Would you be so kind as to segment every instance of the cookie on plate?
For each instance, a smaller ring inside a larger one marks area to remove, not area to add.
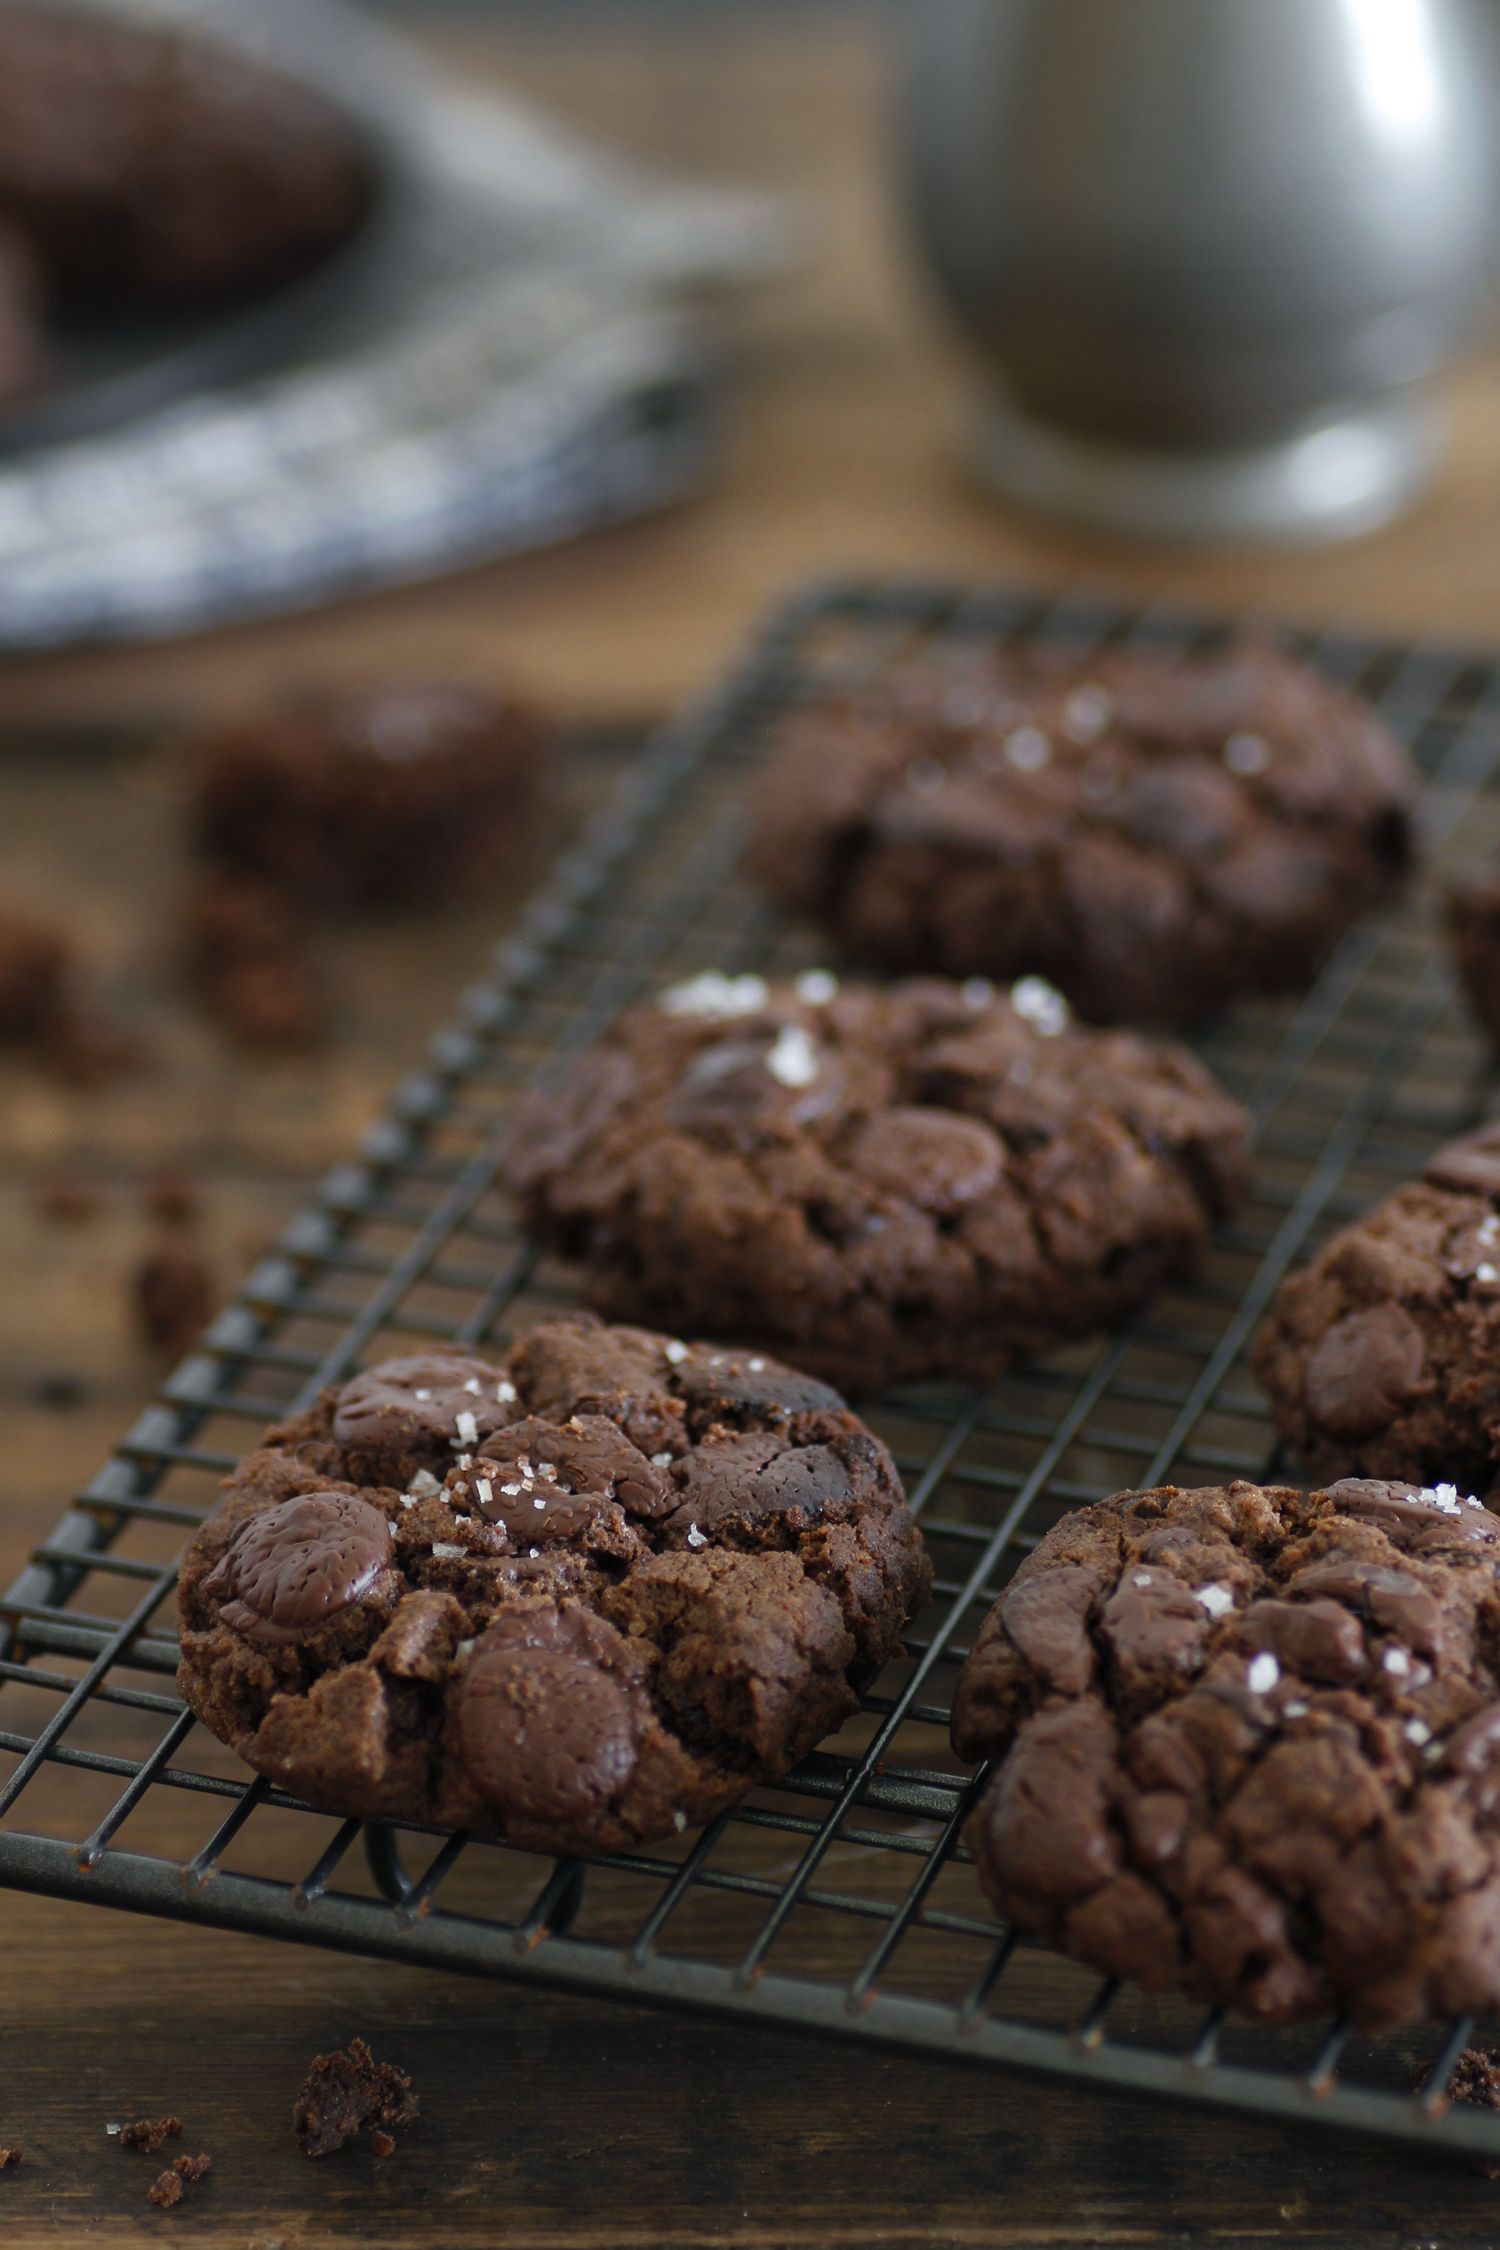
[[[1237,1203],[1247,1178],[1247,1119],[1186,1050],[1125,1034],[1080,1031],[1057,992],[1032,978],[1005,997],[986,983],[913,982],[886,990],[847,987],[819,970],[786,984],[706,973],[626,1013],[562,1084],[522,1102],[502,1170],[527,1224],[546,1244],[580,1263],[589,1300],[602,1312],[759,1343],[863,1393],[906,1378],[991,1379],[1017,1359],[1113,1325],[1197,1261],[1213,1221]]]
[[[1328,1241],[1309,1266],[1284,1281],[1254,1344],[1254,1370],[1270,1399],[1277,1425],[1312,1475],[1413,1476],[1489,1492],[1500,1472],[1500,1126],[1492,1126],[1438,1151],[1421,1175]]]
[[[1239,1483],[1222,1490],[1127,1492],[1064,1518],[1023,1563],[983,1626],[958,1682],[952,1736],[960,1756],[996,1761],[965,1835],[998,1912],[1104,1973],[1278,2021],[1344,2008],[1365,2029],[1500,2006],[1500,1520],[1454,1489],[1354,1481],[1311,1493]]]
[[[0,214],[25,234],[57,295],[89,305],[139,310],[183,310],[233,300],[287,281],[310,269],[351,234],[373,200],[373,174],[359,134],[346,116],[320,92],[238,51],[177,27],[127,22],[82,9],[12,4],[0,8]]]
[[[1194,1023],[1240,997],[1302,990],[1340,933],[1391,892],[1412,857],[1413,776],[1402,749],[1363,702],[1269,648],[1240,647],[1174,662],[1143,652],[1102,653],[1081,664],[1041,647],[987,647],[915,661],[869,690],[817,700],[790,716],[761,783],[751,850],[752,871],[781,902],[832,934],[853,955],[899,971],[1046,977],[1092,1022]]]
[[[638,1844],[705,1822],[787,1769],[848,1717],[930,1588],[930,1567],[888,1452],[829,1389],[765,1357],[745,1358],[582,1317],[537,1327],[501,1366],[461,1353],[425,1353],[371,1367],[271,1432],[228,1481],[224,1502],[191,1541],[180,1576],[181,1692],[201,1721],[259,1772],[326,1810],[403,1818],[566,1854]]]
[[[1497,1056],[1500,1056],[1500,868],[1488,879],[1453,888],[1446,900],[1447,923],[1454,963],[1470,1005]]]
[[[520,700],[477,686],[438,681],[405,681],[351,693],[311,692],[221,723],[194,746],[191,821],[199,852],[217,870],[262,882],[317,910],[357,907],[377,910],[416,901],[451,898],[481,882],[507,860],[537,791],[548,731]]]

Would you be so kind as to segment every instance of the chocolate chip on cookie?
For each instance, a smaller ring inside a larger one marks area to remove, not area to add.
[[[1422,1175],[1332,1238],[1308,1267],[1283,1283],[1254,1345],[1254,1369],[1270,1398],[1277,1426],[1313,1475],[1425,1476],[1488,1492],[1500,1474],[1500,1129],[1493,1126],[1439,1150]]]
[[[1313,1493],[1253,1486],[1121,1494],[1063,1519],[1024,1562],[984,1623],[957,1685],[952,1738],[961,1757],[995,1761],[966,1833],[986,1891],[1001,1915],[1105,1973],[1282,2021],[1343,2008],[1365,2029],[1500,2005],[1500,1521],[1459,1489],[1350,1481]]]
[[[331,1811],[416,1820],[559,1852],[611,1849],[696,1826],[787,1769],[850,1714],[929,1588],[931,1571],[888,1453],[829,1389],[763,1356],[746,1357],[581,1317],[535,1329],[500,1367],[466,1354],[429,1354],[375,1366],[274,1430],[228,1481],[224,1503],[191,1542],[180,1576],[181,1689],[192,1710],[260,1772]]]
[[[986,983],[913,982],[884,991],[848,986],[816,971],[788,985],[705,974],[624,1015],[562,1085],[521,1104],[510,1135],[504,1176],[532,1232],[583,1267],[584,1285],[599,1311],[762,1343],[861,1392],[913,1376],[988,1380],[1019,1357],[1114,1324],[1198,1259],[1212,1223],[1239,1201],[1247,1177],[1247,1119],[1183,1048],[1075,1028],[1059,994],[1034,977],[1002,996]]]
[[[1111,652],[1080,660],[1034,645],[978,647],[912,659],[869,689],[802,704],[786,722],[760,788],[750,864],[770,892],[860,956],[894,970],[1048,978],[1089,1021],[1193,1023],[1240,996],[1304,989],[1338,935],[1390,892],[1411,859],[1414,779],[1401,749],[1363,702],[1269,648],[1241,647],[1172,662],[1147,652]]]

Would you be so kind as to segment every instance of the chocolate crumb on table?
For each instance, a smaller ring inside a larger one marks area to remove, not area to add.
[[[21,2143],[0,2146],[0,2172],[18,2168],[23,2160],[24,2151]]]
[[[71,1174],[56,1174],[38,1183],[34,1199],[37,1212],[50,1223],[66,1226],[82,1225],[96,1216],[100,1206],[99,1192],[91,1183]]]
[[[169,2210],[182,2202],[184,2195],[184,2187],[181,2178],[171,2169],[162,2172],[149,2190],[147,2199],[151,2204]]]
[[[309,2157],[321,2157],[344,2147],[368,2126],[386,2128],[413,2123],[420,2110],[408,2073],[393,2064],[377,2062],[365,2040],[355,2037],[347,2048],[315,2057],[293,2107],[293,2132],[300,2150]]]
[[[131,1298],[138,1337],[150,1350],[176,1358],[189,1349],[218,1308],[221,1295],[203,1255],[188,1244],[165,1237],[153,1245],[138,1264],[131,1277]]]
[[[216,874],[206,879],[188,906],[184,936],[187,974],[206,1012],[235,1044],[251,1049],[305,1051],[318,1045],[328,1034],[328,1010],[321,973],[310,950],[307,917],[266,883]]]
[[[0,905],[0,1045],[19,1050],[68,1083],[89,1086],[138,1060],[128,1041],[108,1025],[81,993],[73,944],[55,925],[28,913]]]
[[[393,2136],[381,2129],[373,2129],[370,2135],[372,2151],[378,2158],[387,2158],[395,2152],[397,2144]]]
[[[173,2159],[171,2170],[188,2185],[198,2182],[212,2169],[212,2158],[205,2152],[193,2156],[181,2155]]]
[[[118,2135],[120,2148],[151,2154],[157,2152],[167,2139],[181,2136],[182,2123],[175,2115],[155,2120],[139,2119],[122,2126]]]

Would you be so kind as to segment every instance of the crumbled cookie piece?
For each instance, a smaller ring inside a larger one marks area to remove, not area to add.
[[[346,2049],[315,2057],[293,2109],[293,2133],[304,2155],[319,2158],[344,2147],[368,2126],[387,2128],[412,2123],[419,2115],[419,2101],[412,2089],[409,2074],[395,2065],[377,2062],[365,2040],[355,2037]]]
[[[220,1292],[204,1256],[189,1243],[165,1236],[150,1249],[136,1267],[131,1278],[131,1298],[139,1339],[154,1353],[175,1359],[183,1355],[196,1341],[219,1306]]]
[[[1265,646],[1173,659],[1137,649],[1103,652],[1084,660],[1035,644],[978,644],[917,656],[863,690],[825,694],[791,713],[760,784],[751,857],[754,873],[780,901],[833,934],[852,955],[898,971],[1049,979],[1090,1022],[1192,1024],[1242,995],[1303,989],[1342,930],[1389,894],[1412,860],[1415,776],[1402,750],[1368,706],[1334,683]]]
[[[175,2115],[156,2120],[141,2119],[122,2125],[118,2137],[121,2148],[149,2153],[156,2153],[166,2140],[181,2136],[182,2123]]]
[[[187,2184],[196,2184],[212,2169],[212,2158],[204,2152],[193,2156],[181,2155],[175,2158],[171,2167],[174,2173]]]
[[[381,2129],[373,2129],[370,2135],[371,2149],[377,2158],[386,2158],[394,2154],[397,2144],[393,2136]]]
[[[1025,1560],[985,1621],[957,1684],[951,1730],[958,1755],[994,1764],[965,1836],[996,1911],[1101,1972],[1279,2022],[1344,2010],[1366,2031],[1438,2016],[1492,2013],[1500,2001],[1500,1563],[1500,1521],[1470,1495],[1354,1479],[1311,1493],[1278,1486],[1124,1493],[1064,1518]]]
[[[24,2149],[20,2143],[0,2145],[0,2172],[18,2168],[23,2161]]]
[[[534,1329],[501,1365],[431,1353],[373,1366],[274,1430],[229,1480],[224,1503],[192,1539],[179,1577],[180,1689],[201,1720],[259,1771],[331,1810],[399,1815],[560,1853],[617,1849],[702,1823],[791,1766],[852,1713],[930,1587],[930,1568],[889,1454],[828,1387],[775,1362],[584,1318]]]
[[[203,880],[188,909],[185,949],[189,977],[207,1012],[234,1043],[255,1050],[307,1051],[323,1042],[328,1032],[328,1005],[306,915],[267,883],[217,874]]]
[[[184,2196],[184,2183],[175,2171],[169,2169],[161,2173],[148,2191],[147,2200],[153,2205],[163,2209],[171,2209],[182,2203]]]
[[[934,979],[875,990],[814,971],[784,985],[708,972],[625,1013],[564,1080],[518,1105],[504,1160],[504,1179],[532,1233],[581,1266],[584,1290],[599,1312],[769,1347],[852,1391],[868,1393],[905,1379],[991,1380],[1019,1359],[1116,1324],[1197,1263],[1215,1220],[1235,1208],[1248,1182],[1248,1119],[1184,1047],[1078,1028],[1059,993],[1033,977],[1003,995],[981,980],[962,986]]]

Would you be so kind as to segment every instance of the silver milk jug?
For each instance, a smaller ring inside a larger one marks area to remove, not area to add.
[[[977,459],[995,491],[1044,511],[1121,533],[1190,539],[1325,538],[1367,529],[1404,508],[1429,479],[1439,448],[1430,378],[1463,344],[1484,301],[1496,231],[1496,117],[1500,80],[1500,12],[1491,0],[906,0],[900,130],[910,214],[943,294],[992,381]]]

